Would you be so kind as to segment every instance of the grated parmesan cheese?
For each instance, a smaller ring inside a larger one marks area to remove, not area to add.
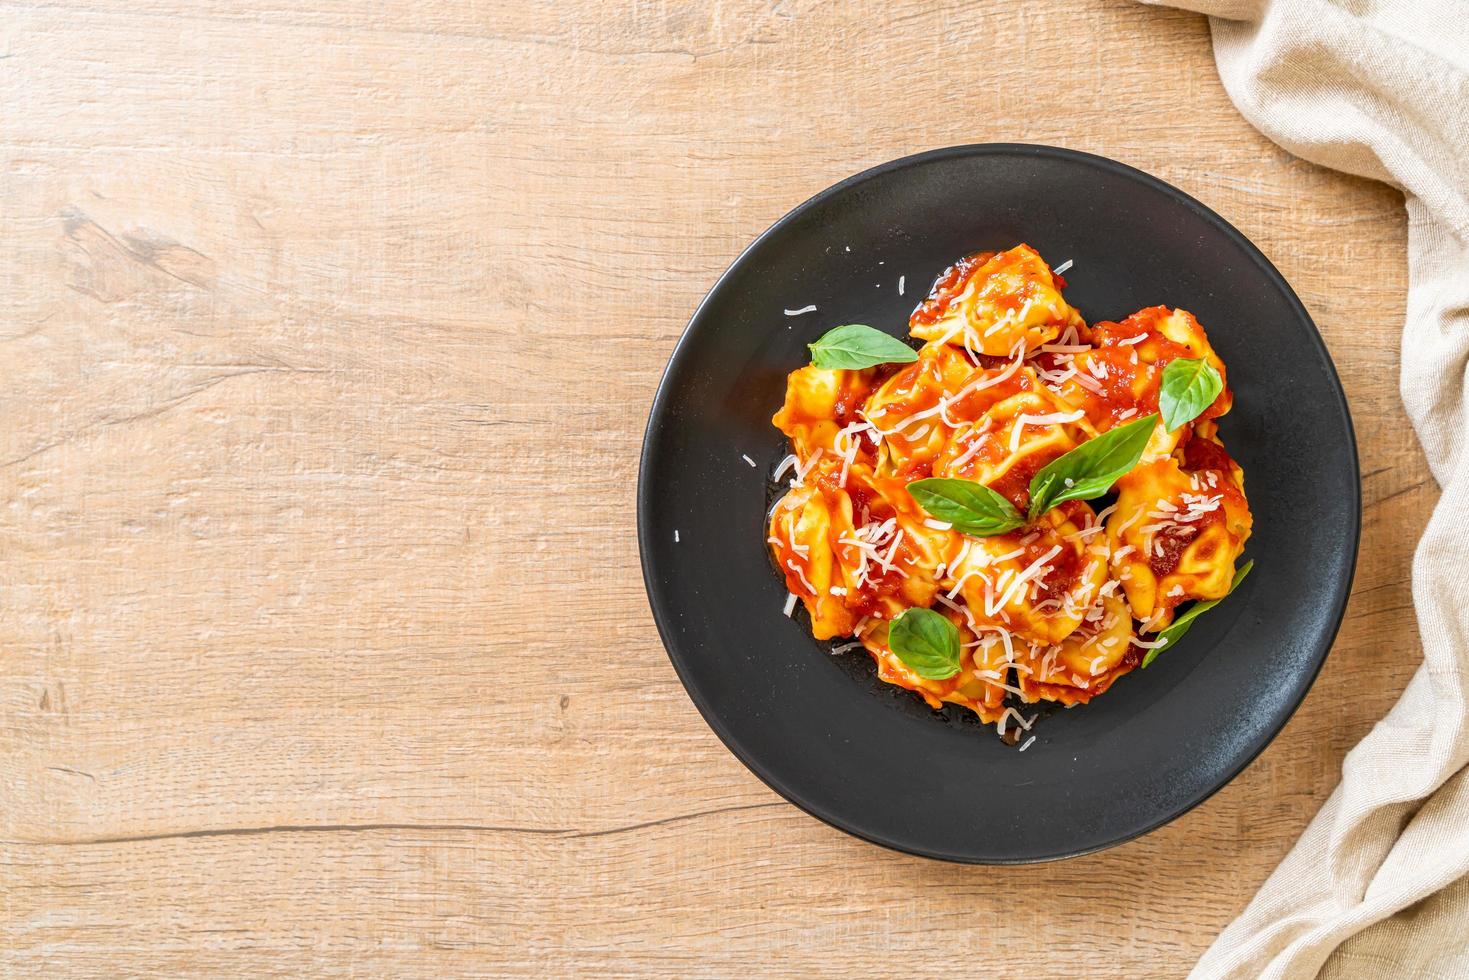
[[[952,463],[949,468],[951,472],[958,472],[979,450],[983,446],[984,439],[982,436],[975,439],[970,443],[965,452]]]
[[[1024,359],[1024,344],[1023,339],[1012,348],[1012,360],[1007,367],[998,374],[972,383],[964,388],[950,400],[950,404],[960,401],[968,395],[976,391],[983,390],[1002,383],[1007,380],[1019,369]]]
[[[986,615],[994,616],[1021,594],[1021,590],[1033,577],[1043,577],[1042,568],[1063,550],[1061,545],[1055,545],[1044,555],[1033,562],[1012,581],[1008,589],[1003,592],[1000,599],[992,608],[987,597],[986,604]]]
[[[824,453],[824,448],[817,448],[810,458],[804,466],[797,466],[795,480],[793,485],[798,485],[803,484],[806,476],[815,466]]]
[[[1010,447],[1012,453],[1018,451],[1020,438],[1024,427],[1028,425],[1039,427],[1048,426],[1054,424],[1067,424],[1080,420],[1086,413],[1079,409],[1069,413],[1054,413],[1042,415],[1033,415],[1026,413],[1021,413],[1016,419],[1012,427]]]
[[[1077,372],[1074,377],[1078,384],[1090,391],[1097,394],[1103,393],[1103,390],[1098,382],[1088,374]]]

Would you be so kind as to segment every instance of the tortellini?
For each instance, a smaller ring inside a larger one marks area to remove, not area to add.
[[[1226,596],[1252,526],[1241,470],[1223,448],[1216,420],[1233,406],[1224,365],[1192,313],[1161,306],[1088,326],[1061,294],[1064,283],[1032,248],[1022,244],[1005,252],[973,254],[944,272],[911,317],[910,334],[924,343],[913,362],[842,371],[806,366],[789,374],[784,404],[773,420],[792,448],[777,477],[789,489],[772,508],[767,537],[772,557],[793,603],[804,605],[817,639],[856,638],[838,649],[865,646],[883,681],[914,691],[931,705],[956,704],[1003,728],[1027,702],[1084,703],[1139,665],[1182,604]],[[1218,372],[1222,390],[1195,418],[1170,432],[1155,424],[1141,459],[1103,499],[1071,500],[1029,516],[1031,479],[1050,463],[1112,429],[1158,412],[1162,380],[1170,362],[1203,359]],[[966,480],[992,489],[1020,515],[1002,534],[970,535],[925,511],[906,489],[927,478]],[[939,681],[922,675],[891,650],[888,624],[911,607],[929,608],[947,618],[958,632],[961,655],[957,672]]]
[[[1066,327],[1082,327],[1081,315],[1066,303],[1055,275],[1039,254],[1025,244],[1001,253],[979,253],[960,261],[941,277],[929,299],[915,311],[910,326],[913,337],[960,346],[977,355],[1012,356],[1018,346],[1028,353],[1058,336]]]

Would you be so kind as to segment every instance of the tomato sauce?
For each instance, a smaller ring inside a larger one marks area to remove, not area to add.
[[[854,513],[854,519],[860,521],[860,514],[878,515],[891,510],[885,498],[874,488],[863,481],[849,478],[844,489],[851,501]],[[823,474],[822,478],[826,481],[821,484],[823,493],[834,494],[837,490],[834,477]],[[880,518],[885,519],[891,514],[886,514]]]
[[[906,580],[899,570],[912,574],[914,554],[905,535],[890,559],[895,570],[889,571],[869,559],[866,566],[866,577],[863,585],[850,591],[844,603],[859,617],[870,616],[883,619],[885,610],[891,607],[892,598],[900,596]],[[850,561],[844,559],[843,564],[850,568],[861,564],[854,547],[849,553]],[[877,549],[887,558],[889,545]]]
[[[946,412],[951,419],[961,419],[973,422],[978,420],[996,404],[1005,399],[1033,389],[1032,376],[1028,371],[1016,370],[1011,376],[1000,382],[985,388],[969,392],[962,398],[949,402]],[[995,369],[985,368],[970,375],[958,390],[962,391],[964,387],[983,377],[994,375]],[[1008,362],[999,358],[1001,371]]]
[[[1002,310],[1007,314],[1016,312],[1021,309],[1031,290],[1027,289],[1019,292],[996,293],[987,297],[993,306]]]
[[[846,604],[859,619],[863,617],[884,618],[884,611],[890,607],[892,598],[901,592],[903,578],[895,572],[889,573],[873,563],[868,561],[868,574],[863,586],[852,591],[846,598]]]
[[[1088,402],[1097,409],[1089,414],[1104,430],[1126,421],[1158,411],[1158,380],[1156,367],[1145,362],[1133,363],[1131,347],[1097,348],[1078,369],[1092,379],[1101,391],[1088,391]],[[1092,364],[1098,365],[1095,371],[1087,369]]]
[[[1035,602],[1040,603],[1059,598],[1070,592],[1082,570],[1083,557],[1072,543],[1057,540],[1055,535],[1045,535],[1026,547],[1026,552],[1022,559],[1026,567],[1043,556],[1059,542],[1063,549],[1049,560],[1052,570],[1038,585]]]
[[[889,430],[902,425],[902,421],[915,414],[935,407],[944,394],[940,365],[934,359],[921,359],[895,373],[879,392],[875,400],[881,403],[869,411],[867,418],[880,428]],[[921,430],[922,423],[916,423],[899,436]]]
[[[990,488],[1008,499],[1023,513],[1028,507],[1030,500],[1029,485],[1036,473],[1058,457],[1059,453],[1032,453],[1017,460],[1004,474],[989,482]],[[1008,449],[992,437],[978,455],[990,454],[992,461],[997,461],[994,457],[1003,458]]]
[[[896,481],[904,485],[915,481],[930,478],[933,474],[933,459],[925,455],[904,457],[896,468],[894,476]]]
[[[1093,402],[1100,403],[1115,422],[1117,414],[1135,406],[1140,416],[1158,411],[1158,392],[1164,370],[1172,360],[1193,358],[1196,354],[1188,347],[1169,339],[1158,330],[1158,323],[1173,313],[1168,307],[1158,306],[1139,311],[1119,322],[1101,321],[1093,325],[1093,341],[1097,349],[1091,356],[1105,364],[1106,379],[1098,379],[1104,391],[1100,396],[1093,393]],[[1199,417],[1207,419],[1216,417],[1227,410],[1233,400],[1227,388]],[[1110,376],[1115,372],[1127,385],[1116,383]],[[1121,343],[1146,334],[1146,337],[1131,344]],[[1137,365],[1133,363],[1134,354],[1140,354]]]
[[[1204,529],[1223,520],[1224,512],[1221,507],[1203,514],[1198,520],[1178,527],[1171,526],[1158,531],[1153,540],[1154,546],[1149,556],[1149,568],[1156,577],[1161,578],[1171,574],[1176,570],[1182,555],[1195,541]],[[1158,602],[1164,605],[1177,604],[1165,602],[1165,597],[1159,596]],[[1190,531],[1185,528],[1195,529]]]
[[[1225,476],[1232,472],[1232,461],[1222,446],[1211,440],[1199,437],[1190,437],[1184,446],[1184,469],[1190,471],[1216,471]]]
[[[833,418],[840,426],[844,427],[854,420],[856,413],[865,402],[869,394],[868,390],[865,386],[847,385],[840,390],[834,407]]]
[[[953,301],[961,292],[972,271],[997,254],[993,252],[979,252],[964,257],[944,271],[935,281],[928,297],[910,315],[910,327],[932,325],[944,316]]]
[[[1128,672],[1140,666],[1141,662],[1146,654],[1145,650],[1130,643],[1127,650],[1113,669],[1117,674]]]
[[[800,597],[811,597],[815,594],[800,581],[802,575],[810,579],[809,557],[793,550],[786,539],[780,538],[778,543],[772,544],[780,570],[784,578],[787,590]],[[800,570],[800,574],[791,568],[793,563]]]

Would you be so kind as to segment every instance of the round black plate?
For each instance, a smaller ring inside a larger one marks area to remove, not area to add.
[[[644,442],[638,490],[639,545],[652,610],[673,664],[697,707],[732,752],[774,790],[823,821],[874,843],[934,858],[981,863],[1033,862],[1079,855],[1134,838],[1188,811],[1240,772],[1280,730],[1310,687],[1339,628],[1355,565],[1361,509],[1355,441],[1344,393],[1317,330],[1288,284],[1250,241],[1199,202],[1151,176],[1104,158],[1046,146],[993,144],[936,150],[885,164],[824,191],[780,220],[737,259],[699,306],[671,359],[653,404]],[[1256,526],[1246,553],[1257,565],[1239,591],[1199,621],[1176,651],[1129,675],[1090,705],[1050,712],[1035,724],[1036,742],[1020,753],[960,709],[933,712],[914,695],[880,683],[865,652],[833,656],[811,636],[806,615],[782,616],[786,593],[767,556],[764,529],[772,467],[787,451],[769,418],[781,404],[786,373],[808,361],[807,344],[834,325],[860,321],[905,336],[907,317],[939,271],[967,251],[1007,248],[1021,241],[1033,245],[1053,265],[1072,259],[1067,297],[1088,320],[1115,319],[1155,303],[1183,307],[1197,314],[1228,367],[1236,405],[1220,426],[1227,446],[1243,467]],[[819,310],[793,318],[782,312],[810,304]]]

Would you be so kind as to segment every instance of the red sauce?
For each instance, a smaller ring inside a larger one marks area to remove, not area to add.
[[[808,476],[808,480],[823,496],[834,513],[838,510],[837,501],[844,492],[851,502],[853,522],[859,527],[872,520],[882,521],[895,515],[895,509],[881,492],[863,480],[849,473],[845,486],[838,485],[839,472],[817,470]]]
[[[914,389],[931,361],[921,358],[899,369],[884,383],[889,390]],[[903,404],[896,401],[892,404]],[[924,389],[918,387],[919,392]]]
[[[1023,305],[1032,289],[1022,287],[1020,291],[1014,292],[998,293],[988,297],[993,306],[1003,309],[1008,313],[1018,311]]]
[[[1130,315],[1120,322],[1108,321],[1099,321],[1093,325],[1094,343],[1100,346],[1112,346],[1141,334],[1149,334],[1148,340],[1166,340],[1158,329],[1158,324],[1172,314],[1167,306],[1155,306],[1142,309]]]
[[[890,363],[885,363],[869,369],[872,373],[870,390],[875,390],[887,381],[901,369],[901,365]]]
[[[1172,573],[1176,568],[1181,556],[1196,535],[1174,533],[1170,528],[1157,533],[1153,540],[1153,548],[1149,556],[1149,566],[1154,576],[1161,578]],[[1160,596],[1157,601],[1162,605],[1165,597]]]
[[[1190,471],[1216,470],[1222,475],[1229,475],[1232,461],[1222,446],[1211,440],[1199,437],[1190,437],[1184,446],[1184,469]]]
[[[840,425],[844,427],[854,418],[855,414],[862,406],[871,391],[864,385],[848,385],[843,386],[839,392],[834,408],[833,419]]]
[[[1101,390],[1095,393],[1088,389],[1089,401],[1097,410],[1090,414],[1094,418],[1105,419],[1105,428],[1158,411],[1157,394],[1158,390],[1157,369],[1147,362],[1132,363],[1131,347],[1099,348],[1087,356],[1088,363],[1099,365],[1095,374],[1082,365],[1078,370],[1087,373]]]
[[[1202,420],[1211,420],[1219,417],[1226,413],[1233,405],[1233,393],[1226,383],[1219,396],[1198,416]]]
[[[965,394],[962,399],[951,401],[946,411],[950,418],[976,421],[997,403],[1012,396],[1032,389],[1031,374],[1017,369],[1011,376],[997,384]],[[991,368],[983,368],[969,376],[957,390],[962,391],[964,387],[986,376],[992,376],[996,370]],[[999,359],[1002,371],[1007,361]]]
[[[1057,458],[1058,454],[1033,453],[1018,460],[1002,475],[988,484],[991,488],[1007,498],[1023,513],[1029,507],[1029,483],[1038,471]],[[992,454],[1002,458],[1008,450],[995,439],[990,439],[978,455]]]
[[[863,586],[847,596],[847,605],[859,619],[864,616],[882,618],[883,610],[891,604],[891,598],[900,593],[904,580],[896,571],[889,573],[869,560],[867,577]],[[895,554],[894,562],[899,558]]]
[[[861,481],[849,478],[845,489],[851,500],[854,512],[854,519],[860,520],[860,515],[864,512],[871,514],[888,506],[886,500],[873,488]],[[824,474],[818,478],[823,494],[834,494],[838,489],[835,485],[835,478]],[[823,478],[827,482],[821,482]]]
[[[894,473],[896,480],[903,484],[929,478],[933,475],[933,460],[926,456],[905,457],[898,465]]]
[[[892,554],[893,571],[889,571],[869,559],[864,585],[848,595],[846,603],[859,617],[879,614],[886,605],[884,600],[901,593],[906,580],[899,570],[908,571],[914,567],[912,561],[916,556],[909,546],[906,535]],[[890,545],[878,547],[885,559]]]
[[[973,270],[986,262],[996,254],[992,252],[979,252],[962,258],[947,269],[935,280],[928,297],[910,315],[910,328],[914,327],[932,325],[946,314],[951,303],[963,290],[964,285]]]
[[[1191,533],[1180,528],[1169,527],[1158,531],[1154,539],[1154,548],[1149,557],[1149,568],[1156,577],[1161,578],[1175,572],[1182,555],[1197,539],[1204,528],[1224,520],[1222,507],[1206,513],[1199,519],[1184,526],[1198,529]],[[1160,596],[1157,601],[1162,605],[1176,605],[1177,597],[1170,603],[1166,597]],[[1207,560],[1208,554],[1199,554],[1200,560]]]
[[[1097,349],[1093,357],[1104,363],[1107,378],[1098,382],[1104,390],[1100,395],[1093,393],[1092,403],[1099,405],[1116,423],[1116,415],[1135,406],[1141,416],[1158,411],[1158,391],[1164,370],[1172,360],[1196,356],[1192,350],[1167,338],[1157,329],[1158,323],[1173,313],[1168,307],[1156,306],[1136,312],[1120,322],[1101,321],[1093,325],[1093,341]],[[1227,389],[1202,413],[1201,418],[1213,418],[1227,410],[1233,399]],[[1143,339],[1133,344],[1121,343],[1146,334]],[[1135,352],[1138,356],[1138,364],[1131,363]]]
[[[1030,356],[1029,363],[1045,373],[1063,373],[1067,365],[1067,355],[1051,352],[1039,352]]]
[[[1082,556],[1074,546],[1064,541],[1058,542],[1053,535],[1044,535],[1028,546],[1023,559],[1026,566],[1040,558],[1059,542],[1063,549],[1048,561],[1053,569],[1039,585],[1036,594],[1036,602],[1042,602],[1061,597],[1072,589],[1082,569]]]
[[[900,420],[935,406],[944,394],[942,372],[938,360],[931,358],[922,358],[893,374],[882,390],[882,405],[869,419],[883,429],[900,424]]]
[[[800,569],[800,573],[810,580],[808,557],[791,549],[788,541],[781,537],[779,542],[772,545],[779,568],[783,575],[788,591],[798,596],[809,597],[814,594],[802,583],[800,576],[791,567],[792,563]]]

